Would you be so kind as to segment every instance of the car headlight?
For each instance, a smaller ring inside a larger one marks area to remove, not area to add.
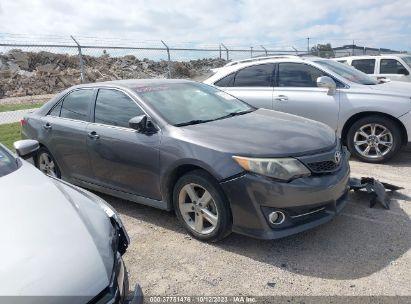
[[[307,167],[304,166],[301,162],[296,159],[292,158],[252,158],[236,156],[233,156],[233,159],[243,168],[247,171],[259,174],[280,180],[284,181],[288,181],[294,178],[305,176],[309,176],[311,174]]]

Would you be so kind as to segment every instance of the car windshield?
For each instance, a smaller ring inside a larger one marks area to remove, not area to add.
[[[186,125],[197,124],[243,114],[254,111],[254,108],[232,96],[224,92],[207,85],[199,83],[174,83],[170,84],[154,85],[134,88],[135,92],[147,103],[151,106],[169,123],[175,126],[182,126]]]
[[[346,64],[330,60],[316,60],[314,62],[328,69],[346,79],[352,82],[365,85],[375,85],[379,83],[376,80],[364,73]]]
[[[16,158],[14,157],[9,153],[0,145],[0,177],[4,176],[18,169],[18,164]]]
[[[406,57],[402,57],[402,58],[409,67],[411,67],[411,56],[404,56]]]

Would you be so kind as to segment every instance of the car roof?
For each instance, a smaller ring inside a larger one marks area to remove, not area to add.
[[[323,58],[315,56],[298,56],[284,55],[284,56],[258,57],[250,59],[242,60],[231,62],[222,67],[213,69],[213,71],[216,73],[207,79],[212,79],[219,75],[220,73],[227,74],[231,73],[246,67],[257,65],[270,63],[291,62],[301,63],[302,62],[311,62],[317,60],[328,60],[328,58]]]
[[[106,87],[116,87],[121,88],[132,89],[140,87],[151,86],[165,85],[181,83],[192,83],[196,81],[194,81],[183,79],[128,79],[124,80],[119,80],[99,82],[82,84],[77,85],[70,88],[71,89],[75,88]]]
[[[403,54],[389,54],[371,55],[363,55],[349,56],[334,58],[332,59],[337,60],[342,60],[353,59],[351,60],[360,59],[374,59],[379,58],[398,57],[402,57],[411,56],[411,54],[401,53]]]

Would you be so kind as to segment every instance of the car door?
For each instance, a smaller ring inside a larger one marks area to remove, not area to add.
[[[392,80],[402,81],[406,81],[406,79],[410,74],[408,70],[399,60],[395,59],[387,59],[381,58],[380,62],[379,71],[379,78],[384,78]]]
[[[276,75],[273,97],[273,108],[276,110],[301,116],[325,123],[336,130],[338,126],[339,104],[340,94],[338,91],[332,95],[327,95],[328,89],[317,87],[316,81],[319,76],[330,76],[317,68],[311,65],[303,63],[283,62],[278,64]]]
[[[263,108],[272,109],[274,64],[261,64],[245,67],[223,78],[214,84],[225,91],[257,108]]]
[[[54,157],[64,177],[86,180],[92,179],[92,172],[86,144],[87,136],[87,126],[89,123],[91,107],[95,90],[91,88],[75,89],[66,95],[52,108],[48,114],[42,118],[42,129],[39,133],[39,141],[44,144]]]
[[[146,134],[140,133],[133,129],[129,128],[128,123],[131,118],[145,114],[139,105],[128,95],[124,92],[116,89],[100,88],[97,94],[94,110],[93,121],[87,128],[88,137],[87,142],[96,184],[112,189],[137,195],[159,200],[161,199],[159,183],[159,154],[160,132],[153,134]]]

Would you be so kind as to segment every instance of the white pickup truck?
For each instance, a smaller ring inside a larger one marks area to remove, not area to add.
[[[361,71],[365,73],[375,77],[380,80],[387,80],[411,82],[411,54],[387,54],[383,55],[379,55],[375,56],[369,55],[359,56],[343,57],[334,59],[339,62],[348,64]]]

